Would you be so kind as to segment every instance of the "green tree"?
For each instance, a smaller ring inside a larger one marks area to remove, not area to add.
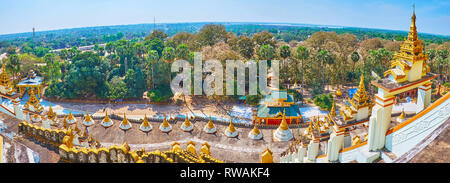
[[[176,49],[176,57],[179,59],[188,60],[189,54],[190,53],[189,50],[188,46],[185,44],[179,44]]]
[[[116,76],[115,76],[107,83],[108,89],[108,98],[113,100],[122,99],[127,95],[127,87],[125,83],[120,77]]]
[[[224,26],[219,24],[206,24],[208,25],[204,25],[200,30],[198,34],[199,38],[199,40],[202,46],[207,46],[205,45],[211,46],[217,43],[217,42],[224,41],[227,36],[227,34],[226,30]]]
[[[11,54],[8,59],[8,61],[6,65],[6,68],[12,72],[15,83],[17,82],[17,72],[18,74],[21,70],[21,62],[18,55],[16,54]]]
[[[240,54],[246,58],[249,59],[253,56],[254,52],[254,46],[255,46],[253,41],[250,37],[242,35],[238,37],[240,38],[239,39],[237,43],[238,45]]]
[[[168,34],[167,34],[161,30],[153,30],[153,32],[149,35],[145,37],[145,40],[152,40],[156,38],[162,40],[162,41],[166,39],[168,36]]]
[[[309,53],[308,49],[304,46],[299,46],[296,51],[297,54],[297,58],[301,60],[302,70],[302,90],[303,92],[304,84],[304,72],[305,74],[304,65],[304,60],[308,59],[309,55]],[[296,65],[296,71],[298,67]]]

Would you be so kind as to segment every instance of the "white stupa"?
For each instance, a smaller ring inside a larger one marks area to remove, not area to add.
[[[70,125],[70,124],[74,124],[76,122],[76,118],[72,115],[71,110],[70,108],[69,110],[69,115],[67,119],[67,123]]]
[[[258,140],[262,139],[263,135],[258,128],[255,122],[254,128],[249,132],[248,137],[254,140]]]
[[[128,120],[127,121],[126,114],[124,113],[123,121],[121,123],[119,127],[121,129],[125,131],[131,129],[132,127],[132,126]]]
[[[402,122],[406,121],[406,115],[404,111],[404,109],[402,109],[402,112],[399,117],[396,118],[397,122],[401,123]]]
[[[193,126],[191,122],[190,122],[188,117],[187,114],[184,122],[183,122],[180,128],[185,132],[191,132],[193,130]]]
[[[113,121],[109,118],[107,111],[105,112],[105,116],[101,123],[102,126],[106,128],[111,127],[113,125]]]
[[[159,128],[161,132],[167,133],[171,131],[172,130],[172,126],[170,125],[166,119],[166,117],[164,117],[164,121],[163,122],[160,126]]]
[[[142,124],[140,126],[140,130],[144,132],[150,132],[152,130],[152,126],[148,121],[146,116],[145,114]]]
[[[226,128],[225,132],[224,132],[227,137],[232,138],[237,137],[239,133],[238,134],[238,130],[236,130],[233,124],[232,119],[230,121],[230,125]]]
[[[87,126],[88,127],[94,125],[94,122],[90,116],[88,112],[88,109],[86,112],[86,116],[84,120],[83,121],[83,125]]]
[[[291,141],[289,140],[293,139],[293,135],[287,124],[286,119],[285,112],[284,110],[282,120],[279,127],[277,129],[274,133],[274,136],[275,140],[280,141]]]
[[[216,133],[216,128],[214,124],[213,125],[212,121],[210,116],[209,122],[205,125],[204,130],[206,133],[211,134]]]

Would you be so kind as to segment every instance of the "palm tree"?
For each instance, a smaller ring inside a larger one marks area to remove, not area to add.
[[[304,91],[304,89],[303,91],[304,85],[304,60],[308,58],[309,57],[309,53],[308,49],[304,46],[299,46],[296,51],[297,53],[297,58],[300,59],[301,59],[302,71],[302,95]],[[296,69],[298,68],[297,66]]]
[[[290,57],[291,53],[290,47],[288,45],[284,45],[280,47],[280,58],[281,56],[284,60],[283,61],[283,73],[284,75],[287,71],[286,70],[286,58]]]
[[[317,56],[319,61],[322,66],[326,64],[328,65],[332,65],[330,64],[334,63],[334,59],[332,59],[327,50],[321,50],[318,54]],[[325,88],[325,68],[323,68],[322,75],[323,88],[324,86]]]

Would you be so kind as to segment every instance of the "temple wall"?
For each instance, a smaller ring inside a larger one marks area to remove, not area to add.
[[[440,99],[442,103],[434,106],[430,106],[430,108],[426,109],[417,115],[406,121],[402,124],[407,124],[401,128],[399,128],[386,136],[386,148],[394,153],[399,157],[410,150],[416,145],[447,120],[450,116],[450,105],[449,94],[448,94]]]

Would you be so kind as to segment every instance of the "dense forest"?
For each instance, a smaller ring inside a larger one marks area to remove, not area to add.
[[[170,101],[172,96],[169,85],[170,79],[175,73],[170,74],[170,63],[175,60],[182,59],[192,62],[194,52],[202,52],[203,60],[215,58],[222,62],[226,60],[280,60],[280,85],[298,83],[311,90],[312,96],[324,97],[329,85],[337,86],[357,83],[360,75],[364,75],[366,86],[370,80],[374,79],[373,72],[380,76],[387,70],[394,52],[399,50],[401,42],[408,32],[357,28],[298,25],[249,24],[227,23],[218,24],[206,23],[185,23],[183,24],[159,24],[155,27],[151,24],[99,27],[37,32],[34,38],[31,33],[8,35],[0,35],[0,51],[6,52],[8,58],[3,60],[16,82],[31,68],[46,78],[45,96],[53,98],[87,98],[116,100],[121,99],[140,99],[145,95],[155,102]],[[449,66],[450,37],[425,34],[418,34],[424,40],[425,50],[429,56],[429,64],[432,72],[440,74],[439,80],[442,84],[448,82]],[[247,101],[252,104],[256,103],[261,96],[247,96]],[[239,96],[215,96],[221,100],[237,100]],[[95,45],[91,51],[80,51],[79,46]],[[51,52],[55,49],[63,49],[58,52]],[[303,98],[300,94],[295,93],[299,99]],[[97,44],[106,43],[104,47]]]

